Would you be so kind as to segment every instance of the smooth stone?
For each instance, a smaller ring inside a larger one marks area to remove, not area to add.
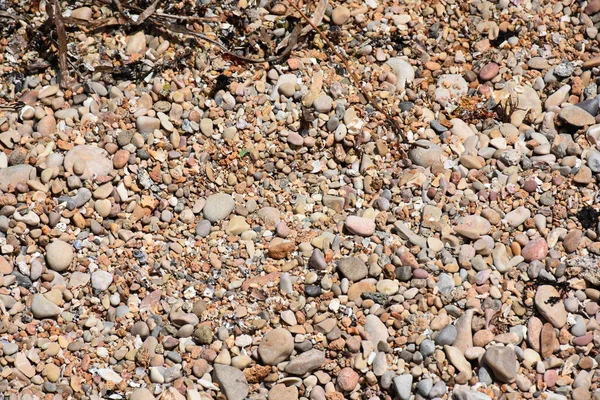
[[[491,229],[491,225],[489,221],[482,217],[478,215],[471,215],[459,219],[458,224],[454,227],[454,231],[470,239],[474,240],[478,239],[482,236],[488,234]]]
[[[514,228],[515,228],[521,225],[528,219],[531,217],[531,211],[523,206],[519,206],[518,208],[506,214],[503,220],[509,225]]]
[[[321,367],[325,359],[325,353],[321,351],[316,349],[312,349],[301,354],[294,358],[287,364],[285,368],[285,372],[295,375],[301,376],[309,372],[315,371]]]
[[[538,287],[534,301],[537,308],[541,315],[556,328],[560,329],[564,326],[567,320],[567,313],[558,290],[552,286],[548,285],[543,285]]]
[[[42,294],[35,294],[33,298],[31,305],[31,310],[34,317],[38,319],[54,318],[58,316],[61,312],[61,308],[49,300]]]
[[[293,337],[289,331],[283,328],[279,328],[268,332],[263,338],[258,348],[258,353],[262,360],[267,365],[276,365],[289,358],[293,351],[294,345]]]
[[[413,81],[415,77],[415,70],[409,62],[402,58],[396,57],[389,59],[386,63],[391,69],[396,78],[396,90],[405,90],[406,84]]]
[[[365,278],[368,274],[368,269],[364,261],[356,257],[347,257],[339,260],[337,266],[337,270],[345,277],[352,282],[357,282]]]
[[[334,24],[340,26],[347,22],[351,15],[350,10],[346,7],[342,5],[336,7],[332,10],[331,19]]]
[[[113,163],[108,156],[106,150],[90,145],[78,145],[69,150],[65,156],[64,161],[64,167],[67,172],[74,173],[74,165],[77,163],[85,167],[83,173],[79,174],[81,179],[86,180],[108,175],[113,169]]]
[[[149,389],[145,388],[139,388],[134,390],[129,398],[131,400],[155,400],[155,397]]]
[[[482,359],[491,370],[497,380],[506,383],[511,383],[517,378],[517,361],[515,353],[511,348],[497,346],[488,348]]]
[[[113,275],[108,272],[101,270],[96,270],[91,276],[92,287],[96,290],[101,291],[105,291],[109,288],[113,281]]]
[[[472,368],[470,363],[465,357],[462,351],[456,347],[445,345],[444,350],[450,362],[457,370],[465,375],[469,380],[472,378],[473,374]]]
[[[396,376],[393,380],[394,389],[398,396],[399,400],[409,400],[411,396],[412,390],[413,376],[409,374],[404,374],[402,375]]]
[[[413,164],[426,168],[429,168],[436,164],[441,165],[446,159],[444,150],[439,146],[428,141],[424,140],[418,140],[416,145],[409,151],[409,157]]]
[[[365,237],[368,237],[373,235],[375,231],[376,227],[375,221],[371,219],[355,216],[348,216],[345,224],[346,228],[350,233]]]
[[[389,335],[386,325],[382,322],[380,318],[374,315],[370,314],[366,316],[366,321],[364,329],[369,334],[371,342],[375,348],[378,348],[379,342],[387,343]]]
[[[576,127],[583,127],[588,125],[592,125],[596,123],[594,116],[590,114],[582,108],[575,106],[569,106],[562,109],[559,113],[559,118],[567,123]]]
[[[74,258],[74,252],[73,247],[69,244],[60,240],[56,240],[46,246],[46,261],[49,267],[55,271],[60,272],[67,270],[71,264]]]
[[[218,193],[210,196],[206,199],[206,203],[203,209],[204,218],[211,222],[216,222],[221,220],[227,217],[233,210],[235,206],[235,202],[233,198],[228,194],[222,193]]]
[[[26,164],[21,164],[17,165],[3,168],[0,168],[0,188],[3,192],[7,192],[9,190],[9,186],[15,187],[17,184],[24,183],[35,177],[35,169],[33,166]]]
[[[440,331],[440,333],[436,336],[435,341],[436,345],[444,346],[445,345],[452,345],[456,341],[457,337],[457,328],[453,325],[449,325]]]
[[[535,260],[543,260],[546,256],[548,252],[548,244],[544,238],[540,237],[529,241],[521,251],[521,255],[527,263]]]
[[[213,369],[214,380],[220,385],[221,390],[225,395],[228,400],[244,400],[249,392],[249,385],[243,372],[236,368],[227,365],[219,364],[214,364]]]

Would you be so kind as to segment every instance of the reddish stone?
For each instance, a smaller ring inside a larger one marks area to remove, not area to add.
[[[545,258],[548,252],[548,244],[544,238],[539,237],[530,241],[522,250],[521,254],[524,258],[526,262],[530,262],[536,260],[541,260]]]
[[[492,62],[487,64],[483,67],[481,69],[479,73],[479,76],[481,80],[486,81],[490,80],[497,76],[499,72],[499,65],[495,63]]]

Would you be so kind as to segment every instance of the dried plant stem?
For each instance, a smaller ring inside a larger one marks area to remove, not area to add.
[[[391,125],[395,132],[401,136],[406,142],[407,140],[406,135],[398,120],[391,115],[378,104],[373,98],[369,91],[364,88],[359,77],[354,73],[350,64],[347,58],[337,50],[333,44],[328,38],[311,20],[295,3],[290,2],[291,5],[301,16],[321,37],[332,51],[342,62],[349,74],[351,79],[356,87],[363,95],[367,101],[374,106],[376,110],[385,116],[387,122]]]

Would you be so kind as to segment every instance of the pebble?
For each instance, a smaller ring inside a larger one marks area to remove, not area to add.
[[[46,248],[46,261],[49,267],[55,271],[62,272],[68,269],[72,262],[74,258],[75,254],[72,246],[69,244],[60,240],[56,240],[48,245]]]
[[[228,400],[244,400],[249,392],[249,386],[245,376],[244,376],[243,372],[236,368],[227,365],[215,364],[213,372],[214,379],[220,386],[221,390]]]
[[[514,351],[508,347],[503,347],[495,346],[487,349],[482,360],[490,368],[493,373],[495,378],[503,382],[509,383],[515,381],[517,376],[517,359]]]
[[[556,328],[560,329],[565,325],[567,318],[567,313],[558,291],[553,286],[547,285],[543,285],[538,287],[535,297],[535,305],[541,315]]]
[[[340,26],[347,22],[351,15],[350,11],[347,7],[343,6],[336,6],[332,11],[331,18],[333,23]]]
[[[228,217],[233,210],[235,206],[235,202],[231,196],[227,194],[223,193],[218,193],[208,197],[206,200],[206,203],[203,209],[203,214],[205,219],[211,222],[217,222]]]
[[[337,269],[344,277],[353,282],[357,282],[365,278],[368,274],[368,269],[366,265],[363,261],[356,257],[348,257],[340,260],[337,265]]]
[[[562,108],[559,114],[559,118],[567,123],[576,127],[583,127],[587,125],[591,125],[595,124],[595,118],[586,111],[579,107],[573,106]]]

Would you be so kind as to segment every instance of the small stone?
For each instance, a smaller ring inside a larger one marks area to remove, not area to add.
[[[413,81],[415,77],[415,71],[411,64],[405,60],[399,57],[395,57],[388,60],[385,64],[389,65],[392,71],[396,78],[396,90],[405,90],[406,84]]]
[[[36,372],[34,367],[33,367],[24,353],[17,353],[15,357],[14,363],[16,368],[22,373],[29,378],[32,378]]]
[[[337,270],[345,277],[349,280],[353,282],[357,282],[365,278],[368,274],[368,269],[365,263],[360,259],[356,257],[347,257],[338,261]]]
[[[595,124],[595,118],[590,114],[586,111],[579,107],[573,106],[569,106],[562,109],[559,114],[559,118],[571,125],[578,127],[582,127]]]
[[[333,9],[331,17],[333,23],[336,25],[340,26],[347,22],[351,15],[350,11],[347,7],[343,6],[338,6]]]
[[[386,325],[382,322],[380,318],[374,315],[369,314],[366,318],[365,331],[369,334],[371,342],[377,349],[380,341],[386,343],[389,335]]]
[[[495,347],[489,347],[484,355],[483,360],[488,367],[492,370],[494,377],[501,382],[508,383],[514,382],[517,376],[517,361],[515,353],[510,347],[501,347],[497,346]]]
[[[263,338],[258,348],[258,353],[262,360],[267,365],[276,365],[289,358],[293,351],[294,347],[293,337],[287,329],[279,328],[268,332]]]
[[[219,384],[222,392],[223,392],[228,400],[244,400],[249,392],[249,387],[245,376],[241,370],[227,365],[219,364],[215,364],[213,372],[215,382]]]
[[[61,308],[49,300],[42,294],[36,294],[33,298],[31,305],[31,310],[35,318],[39,319],[54,318],[58,316],[62,312]]]
[[[81,8],[74,9],[71,13],[71,17],[77,19],[88,21],[91,19],[92,15],[92,9],[89,7],[79,7]]]
[[[85,180],[90,179],[94,179],[99,177],[108,175],[113,169],[113,163],[108,157],[106,150],[90,145],[78,145],[69,150],[65,156],[64,161],[64,168],[69,172],[74,172],[75,164],[79,164],[83,167],[83,171],[79,174],[81,179]]]
[[[349,392],[353,390],[356,386],[358,384],[359,376],[352,368],[346,367],[339,371],[337,377],[337,384],[341,391],[345,392]]]
[[[203,209],[204,218],[211,222],[216,222],[221,220],[227,217],[233,210],[235,206],[235,202],[233,198],[229,195],[224,193],[218,193],[208,197],[206,200],[206,203]]]
[[[371,219],[355,216],[348,216],[345,223],[346,228],[350,233],[365,237],[368,237],[373,235],[375,231],[376,227],[375,221]]]
[[[572,253],[577,251],[580,242],[583,236],[583,232],[579,229],[575,229],[568,232],[563,241],[563,247],[567,253]]]
[[[474,240],[478,239],[482,236],[488,234],[491,229],[491,225],[489,221],[482,217],[477,215],[472,215],[470,216],[462,217],[454,228],[454,231],[466,237]]]
[[[500,68],[498,64],[492,62],[487,64],[480,69],[479,75],[480,79],[484,81],[487,81],[492,79],[498,75],[499,71]]]
[[[402,375],[396,376],[393,380],[394,389],[400,400],[409,400],[411,396],[413,379],[412,375],[408,374],[404,374]]]
[[[72,246],[69,244],[60,240],[56,240],[48,245],[46,248],[46,261],[49,267],[50,268],[58,272],[61,272],[67,270],[71,264],[74,258],[74,252]]]
[[[521,250],[521,254],[527,263],[536,260],[543,260],[546,256],[548,252],[548,245],[545,239],[540,237],[532,240]]]
[[[441,346],[448,345],[452,345],[456,341],[457,337],[457,328],[453,325],[448,325],[436,336],[435,341],[436,344]]]
[[[305,374],[316,370],[321,367],[325,359],[325,354],[321,351],[313,349],[299,355],[291,360],[285,367],[285,372],[295,375],[301,376]]]
[[[146,37],[143,31],[140,31],[135,34],[127,37],[127,45],[125,50],[127,55],[130,55],[142,53],[146,46]]]
[[[113,275],[108,272],[101,270],[99,270],[92,273],[91,278],[92,286],[95,290],[102,291],[106,291],[113,282]]]
[[[131,400],[155,400],[155,396],[146,388],[139,388],[134,390],[129,398]]]
[[[538,287],[534,300],[536,307],[542,316],[556,328],[560,329],[565,325],[567,318],[567,314],[559,292],[553,286],[547,285],[543,285]]]
[[[319,95],[314,99],[313,103],[313,107],[317,112],[322,113],[328,113],[332,108],[333,104],[333,100],[330,96],[326,95]]]

